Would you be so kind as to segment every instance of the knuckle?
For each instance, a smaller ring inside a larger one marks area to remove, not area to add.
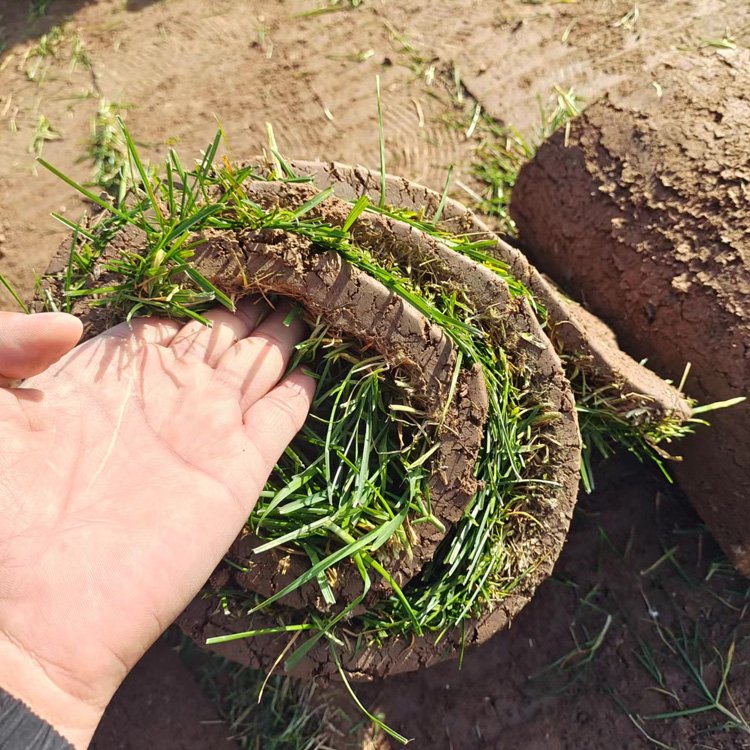
[[[267,330],[258,334],[258,338],[264,340],[268,345],[281,350],[289,346],[282,336],[274,331]]]
[[[306,410],[300,408],[298,401],[292,394],[282,392],[271,395],[272,400],[277,414],[276,418],[277,424],[282,425],[295,433],[299,431],[304,423],[306,416]]]

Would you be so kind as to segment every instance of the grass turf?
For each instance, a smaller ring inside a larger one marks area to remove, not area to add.
[[[478,473],[484,483],[467,512],[465,522],[457,526],[407,599],[395,586],[393,596],[363,624],[373,638],[445,629],[480,611],[489,600],[505,595],[524,573],[513,568],[504,549],[504,523],[533,484],[524,470],[537,447],[531,437],[535,420],[545,417],[525,407],[523,374],[511,376],[507,361],[474,319],[476,313],[459,292],[445,293],[424,276],[418,284],[394,266],[383,265],[349,241],[348,231],[305,218],[326,192],[295,211],[264,212],[249,200],[241,187],[246,179],[259,176],[253,170],[214,165],[220,142],[218,135],[195,170],[187,171],[172,151],[161,179],[146,172],[130,135],[124,129],[138,198],[131,206],[106,201],[42,163],[105,210],[93,226],[79,226],[60,216],[74,236],[59,306],[70,310],[74,299],[88,297],[91,305],[108,307],[124,320],[144,313],[203,319],[201,312],[217,301],[231,309],[234,303],[189,264],[197,237],[203,229],[279,228],[309,237],[320,248],[333,249],[413,305],[451,337],[466,368],[478,361],[484,368],[490,399],[490,415]],[[355,355],[354,342],[326,342],[321,328],[300,349],[300,360],[317,359],[319,386],[312,418],[285,456],[261,499],[252,524],[274,544],[298,544],[314,563],[307,575],[321,582],[324,597],[332,597],[322,575],[345,556],[352,559],[362,572],[364,594],[369,586],[369,572],[384,573],[375,553],[387,544],[408,547],[410,524],[431,522],[425,488],[429,456],[434,449],[424,417],[411,413],[383,359],[367,360]],[[126,225],[137,226],[149,239],[145,253],[122,252],[105,263],[110,281],[102,286],[90,286],[92,267],[114,235]],[[474,257],[482,254],[482,244],[456,236],[452,246]],[[362,211],[389,211],[386,207],[358,203],[352,207],[351,222]],[[486,255],[486,262],[507,276],[503,266]],[[280,163],[285,180],[299,179]],[[208,200],[211,189],[218,188],[221,198]],[[405,430],[419,439],[403,439]],[[425,229],[430,224],[411,219]],[[515,293],[526,293],[515,284]]]

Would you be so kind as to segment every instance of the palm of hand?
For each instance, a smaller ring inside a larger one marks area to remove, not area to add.
[[[246,305],[241,317],[215,311],[213,328],[139,321],[133,333],[123,326],[82,345],[45,373],[26,382],[24,390],[0,391],[0,513],[4,519],[0,546],[0,629],[33,655],[56,682],[82,698],[110,692],[206,580],[243,525],[274,463],[305,418],[312,393],[312,380],[295,373],[277,386],[300,329],[281,325],[281,313],[273,313],[250,337],[262,307]]]

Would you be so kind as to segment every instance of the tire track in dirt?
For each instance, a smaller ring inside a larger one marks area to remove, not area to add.
[[[373,167],[379,163],[375,76],[381,77],[388,168],[441,190],[450,164],[468,164],[472,145],[442,116],[454,108],[450,93],[437,81],[430,87],[392,38],[381,17],[367,7],[309,17],[300,15],[319,5],[309,0],[263,3],[258,0],[241,5],[224,0],[207,5],[201,0],[181,0],[150,5],[137,12],[126,12],[116,0],[104,0],[100,4],[83,6],[70,22],[86,42],[102,95],[111,101],[133,105],[126,118],[145,158],[155,161],[173,143],[187,162],[213,138],[219,117],[237,159],[256,154],[267,142],[265,123],[272,122],[280,148],[290,157],[332,159]],[[35,117],[20,119],[18,133],[0,141],[0,187],[5,199],[0,207],[0,230],[5,236],[3,270],[26,296],[33,289],[33,271],[42,272],[63,234],[48,214],[66,208],[72,217],[80,215],[81,203],[55,177],[42,173],[30,179],[33,159],[27,150]],[[71,99],[91,86],[88,70],[71,76],[63,59],[52,63],[53,77],[42,85],[32,83],[12,64],[0,71],[0,91],[13,93],[13,106],[44,113],[53,124],[63,123],[64,140],[47,144],[44,156],[67,173],[85,182],[89,167],[79,162],[98,102],[84,98],[71,106]]]
[[[681,0],[669,3],[658,0],[611,0],[583,0],[569,4],[521,4],[513,0],[482,4],[472,0],[458,0],[443,10],[412,0],[384,9],[383,14],[407,37],[422,41],[426,54],[438,57],[445,64],[457,67],[465,86],[494,118],[517,126],[526,133],[539,123],[539,99],[543,104],[555,86],[572,87],[589,102],[629,75],[639,75],[653,67],[670,48],[693,48],[729,33],[738,44],[750,44],[750,9],[746,4],[712,0]]]

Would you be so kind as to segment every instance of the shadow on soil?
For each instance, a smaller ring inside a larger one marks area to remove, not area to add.
[[[29,40],[37,39],[46,34],[54,27],[63,23],[83,7],[94,4],[97,0],[18,0],[0,3],[0,55]],[[128,12],[137,12],[151,5],[159,0],[127,0],[125,7]]]
[[[128,0],[126,4],[126,9],[131,12],[136,12],[142,9],[151,5],[160,0]]]

